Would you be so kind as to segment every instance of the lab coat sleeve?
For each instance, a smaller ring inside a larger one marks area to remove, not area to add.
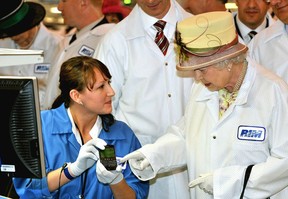
[[[275,85],[274,93],[270,93],[275,96],[275,103],[272,113],[266,113],[271,115],[270,120],[271,118],[270,126],[266,129],[269,139],[270,156],[268,156],[265,162],[254,163],[245,191],[244,198],[268,198],[287,187],[288,183],[288,138],[287,134],[288,124],[288,116],[287,112],[288,108],[287,85],[279,83],[280,86]],[[214,172],[214,198],[232,198],[236,196],[239,198],[243,187],[245,171],[248,165],[243,166],[231,166],[218,169]]]
[[[108,68],[112,76],[111,83],[111,85],[115,92],[115,95],[113,101],[113,106],[114,110],[116,110],[118,106],[119,100],[122,94],[121,90],[123,86],[125,78],[124,74],[125,74],[125,67],[124,63],[127,63],[128,55],[129,55],[128,50],[128,48],[126,40],[123,36],[124,35],[120,34],[116,31],[111,31],[105,35],[97,47],[93,56],[95,58],[99,60],[105,64]],[[120,51],[117,49],[121,49]]]
[[[148,144],[139,149],[139,150],[148,160],[151,166],[142,171],[133,169],[133,173],[141,180],[149,180],[155,177],[159,173],[168,172],[166,171],[171,171],[177,168],[185,167],[187,162],[186,159],[186,146],[183,132],[184,124],[184,119],[182,118],[177,124],[172,126],[168,128],[167,133],[158,139],[154,144]]]
[[[42,198],[43,196],[50,197],[52,196],[48,188],[47,178],[45,177],[41,179],[17,178],[13,178],[13,183],[16,191],[18,195],[22,198]],[[56,190],[55,194],[57,192]]]

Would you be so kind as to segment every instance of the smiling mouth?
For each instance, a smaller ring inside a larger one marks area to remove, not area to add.
[[[259,13],[256,11],[247,11],[246,13],[251,15],[252,13],[252,15],[257,14]]]
[[[280,6],[278,4],[274,6],[276,7],[275,8],[278,10],[280,10],[288,6],[288,5]]]
[[[158,2],[157,4],[149,5],[147,6],[151,9],[152,8],[156,8],[159,4]]]

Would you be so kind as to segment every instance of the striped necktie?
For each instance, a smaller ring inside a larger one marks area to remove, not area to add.
[[[166,55],[168,49],[169,43],[168,39],[165,36],[163,31],[166,24],[166,22],[162,20],[157,21],[154,25],[154,26],[157,30],[157,32],[154,42],[155,40],[155,42],[158,46],[164,55]]]

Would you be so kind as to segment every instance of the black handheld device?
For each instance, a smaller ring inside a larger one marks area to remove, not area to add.
[[[106,145],[104,150],[99,150],[100,160],[103,165],[104,165],[107,170],[116,170],[117,164],[115,152],[114,146],[112,145]]]

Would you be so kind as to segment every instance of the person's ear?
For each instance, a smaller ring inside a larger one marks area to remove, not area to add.
[[[86,5],[88,0],[81,0],[81,6],[85,6]]]
[[[235,0],[235,3],[238,7],[238,0]]]
[[[71,99],[75,102],[79,104],[83,105],[83,104],[80,98],[80,94],[77,90],[73,89],[69,92],[69,94]]]

